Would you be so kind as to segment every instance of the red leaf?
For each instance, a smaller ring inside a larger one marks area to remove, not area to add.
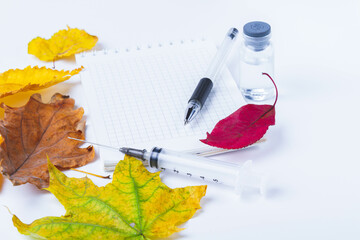
[[[260,140],[266,132],[270,125],[275,125],[275,106],[278,96],[278,91],[275,83],[271,77],[268,74],[264,73],[263,74],[268,76],[275,86],[276,92],[276,98],[273,105],[262,105],[248,104],[242,107],[224,119],[220,120],[212,131],[211,134],[207,133],[207,138],[200,141],[211,146],[227,149],[238,149],[246,147]]]

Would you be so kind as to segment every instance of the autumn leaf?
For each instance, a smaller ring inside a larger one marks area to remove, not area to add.
[[[0,74],[0,98],[20,92],[23,92],[31,90],[36,90],[43,89],[64,81],[77,74],[83,69],[83,67],[69,71],[61,70],[61,71],[50,69],[43,67],[40,68],[36,66],[34,67],[29,66],[24,69],[11,69],[7,71]]]
[[[47,40],[43,38],[39,37],[33,39],[28,45],[28,53],[33,55],[37,57],[43,61],[53,61],[65,57],[73,55],[80,52],[92,49],[98,41],[98,37],[89,34],[83,30],[80,30],[76,28],[72,28],[68,27],[68,29],[61,30],[54,34],[51,38]]]
[[[43,103],[40,94],[33,94],[27,104],[18,108],[12,108],[1,103],[1,107],[5,110],[4,120],[0,120],[0,133],[3,137],[4,141],[0,146],[0,169],[4,176],[10,179],[14,185],[24,184],[28,182],[34,184],[39,188],[43,188],[48,186],[49,177],[47,169],[47,156],[49,156],[54,164],[61,169],[67,169],[82,166],[91,161],[94,157],[94,151],[92,147],[84,148],[78,148],[83,143],[69,139],[68,136],[81,139],[84,139],[84,133],[85,123],[82,119],[84,112],[83,108],[74,109],[74,100],[60,94],[55,94],[48,104]]]
[[[97,187],[89,178],[68,178],[49,162],[50,184],[47,190],[54,194],[67,211],[63,217],[46,217],[36,220],[30,224],[24,224],[14,214],[13,223],[20,233],[46,239],[148,239],[156,237],[166,237],[175,232],[182,231],[177,226],[189,220],[200,207],[200,199],[206,194],[206,186],[194,186],[172,189],[162,183],[158,173],[151,173],[146,170],[141,161],[126,155],[124,160],[119,162],[114,173],[113,181],[104,187]]]
[[[4,180],[2,175],[0,172],[0,193],[2,188],[3,183],[3,179]],[[0,146],[4,140],[0,134]]]
[[[278,91],[275,83],[271,77],[265,73],[263,75],[267,75],[274,84],[276,91],[276,98],[273,105],[262,105],[248,104],[242,107],[224,119],[220,120],[212,131],[211,134],[207,133],[207,138],[200,141],[211,146],[227,149],[238,149],[246,147],[256,142],[262,138],[267,131],[270,125],[275,125],[275,107],[278,96]]]

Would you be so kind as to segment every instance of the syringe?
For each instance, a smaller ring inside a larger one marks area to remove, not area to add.
[[[171,172],[177,174],[181,174],[190,177],[209,181],[226,185],[232,187],[238,195],[245,189],[250,188],[257,189],[261,195],[264,193],[264,177],[253,172],[251,168],[251,161],[247,161],[242,165],[203,157],[186,153],[179,152],[162,148],[155,147],[150,151],[124,147],[118,148],[86,141],[69,137],[71,139],[116,150],[128,155],[142,160],[144,164],[156,169],[161,170],[166,173]]]

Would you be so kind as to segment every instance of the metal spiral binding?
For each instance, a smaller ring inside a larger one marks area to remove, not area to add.
[[[115,48],[110,50],[106,48],[102,50],[93,50],[87,51],[80,53],[80,57],[91,56],[96,56],[100,54],[106,55],[113,54],[118,54],[122,52],[131,52],[136,50],[137,51],[148,49],[148,50],[153,49],[157,48],[155,47],[161,48],[165,47],[170,46],[182,45],[188,43],[194,43],[199,41],[203,41],[207,40],[203,37],[199,39],[198,40],[194,39],[187,40],[171,41],[165,43],[161,42],[154,44],[149,43],[143,47],[140,45],[135,45],[137,46],[132,48],[130,47],[126,47],[123,51],[119,50],[119,48]]]

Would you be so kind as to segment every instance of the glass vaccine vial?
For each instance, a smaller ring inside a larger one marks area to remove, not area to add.
[[[273,77],[274,75],[274,52],[272,44],[270,40],[271,36],[271,26],[265,22],[255,21],[254,22],[250,22],[244,25],[243,30],[243,35],[244,39],[241,45],[240,54],[240,63],[239,80],[238,84],[245,101],[254,103],[271,100],[275,97],[275,89],[269,78],[261,73],[267,73]]]

